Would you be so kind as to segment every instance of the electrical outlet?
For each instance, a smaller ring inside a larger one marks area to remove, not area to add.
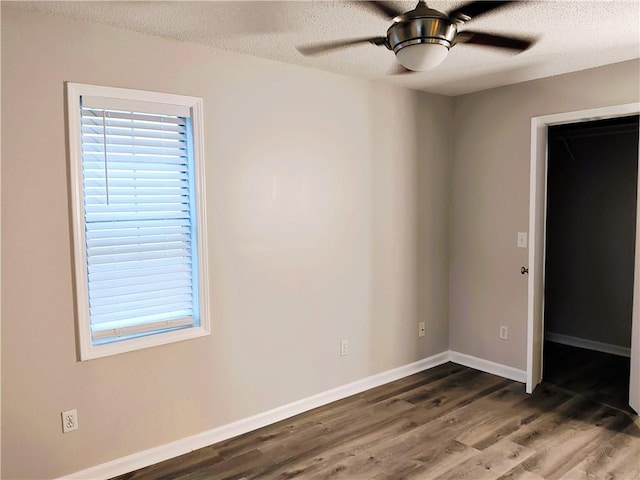
[[[349,354],[349,344],[348,340],[342,340],[340,346],[340,352],[341,356],[344,356]]]
[[[500,339],[504,340],[508,340],[508,327],[501,324],[499,334]]]
[[[74,430],[78,430],[78,418],[76,409],[61,412],[62,424],[63,433],[67,433]]]
[[[424,337],[425,335],[425,322],[419,322],[418,327],[418,337]]]

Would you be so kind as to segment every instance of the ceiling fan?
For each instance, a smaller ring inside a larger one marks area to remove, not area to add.
[[[420,0],[414,9],[404,13],[385,2],[373,1],[358,2],[388,19],[392,19],[392,23],[385,36],[350,39],[298,47],[299,52],[307,56],[317,55],[364,43],[385,47],[394,52],[404,72],[423,71],[433,68],[441,63],[446,57],[450,48],[458,44],[470,44],[507,49],[519,52],[526,50],[534,44],[532,39],[478,32],[470,30],[457,31],[460,26],[472,19],[497,9],[505,5],[519,2],[505,1],[472,1],[446,14],[428,7],[425,1]]]

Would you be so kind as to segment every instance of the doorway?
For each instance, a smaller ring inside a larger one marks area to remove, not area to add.
[[[544,307],[545,299],[544,295],[545,277],[544,261],[545,257],[545,237],[547,170],[547,130],[549,126],[637,115],[640,113],[640,103],[628,104],[589,110],[563,113],[532,118],[530,187],[529,260],[527,331],[527,392],[531,393],[543,377]],[[640,409],[640,255],[636,255],[634,261],[633,308],[631,332],[629,395],[629,403],[635,411]],[[636,228],[635,250],[640,252],[640,229]],[[636,203],[640,200],[638,196]]]
[[[638,165],[638,115],[553,126],[548,126],[547,200],[545,238],[544,342],[543,377],[547,382],[572,376],[569,387],[584,388],[585,392],[597,390],[603,402],[622,408],[629,402],[629,364],[632,322]]]

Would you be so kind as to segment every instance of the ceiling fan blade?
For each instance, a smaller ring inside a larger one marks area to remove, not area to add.
[[[529,49],[535,42],[533,39],[527,38],[506,36],[472,31],[464,31],[458,33],[455,40],[456,44],[461,43],[472,44],[492,47],[522,51]]]
[[[399,15],[405,12],[392,5],[391,2],[375,1],[358,1],[357,3],[363,6],[377,15],[382,17],[387,20],[394,18]]]
[[[515,2],[509,1],[472,1],[456,9],[449,13],[450,18],[455,21],[465,22],[471,19],[494,10],[503,6]]]
[[[386,37],[369,37],[367,38],[361,38],[335,41],[296,47],[299,52],[305,56],[312,56],[324,54],[334,51],[365,43],[373,44],[379,46],[386,46]]]

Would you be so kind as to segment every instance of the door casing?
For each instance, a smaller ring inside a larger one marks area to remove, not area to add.
[[[527,322],[527,374],[526,391],[531,394],[542,379],[542,367],[544,336],[544,274],[547,173],[547,126],[598,120],[640,114],[640,102],[600,108],[533,117],[531,123],[530,195],[529,228],[529,266]],[[631,352],[630,405],[636,412],[640,411],[640,188],[638,188],[637,201],[638,214],[636,218],[636,249],[634,271],[634,285]]]

